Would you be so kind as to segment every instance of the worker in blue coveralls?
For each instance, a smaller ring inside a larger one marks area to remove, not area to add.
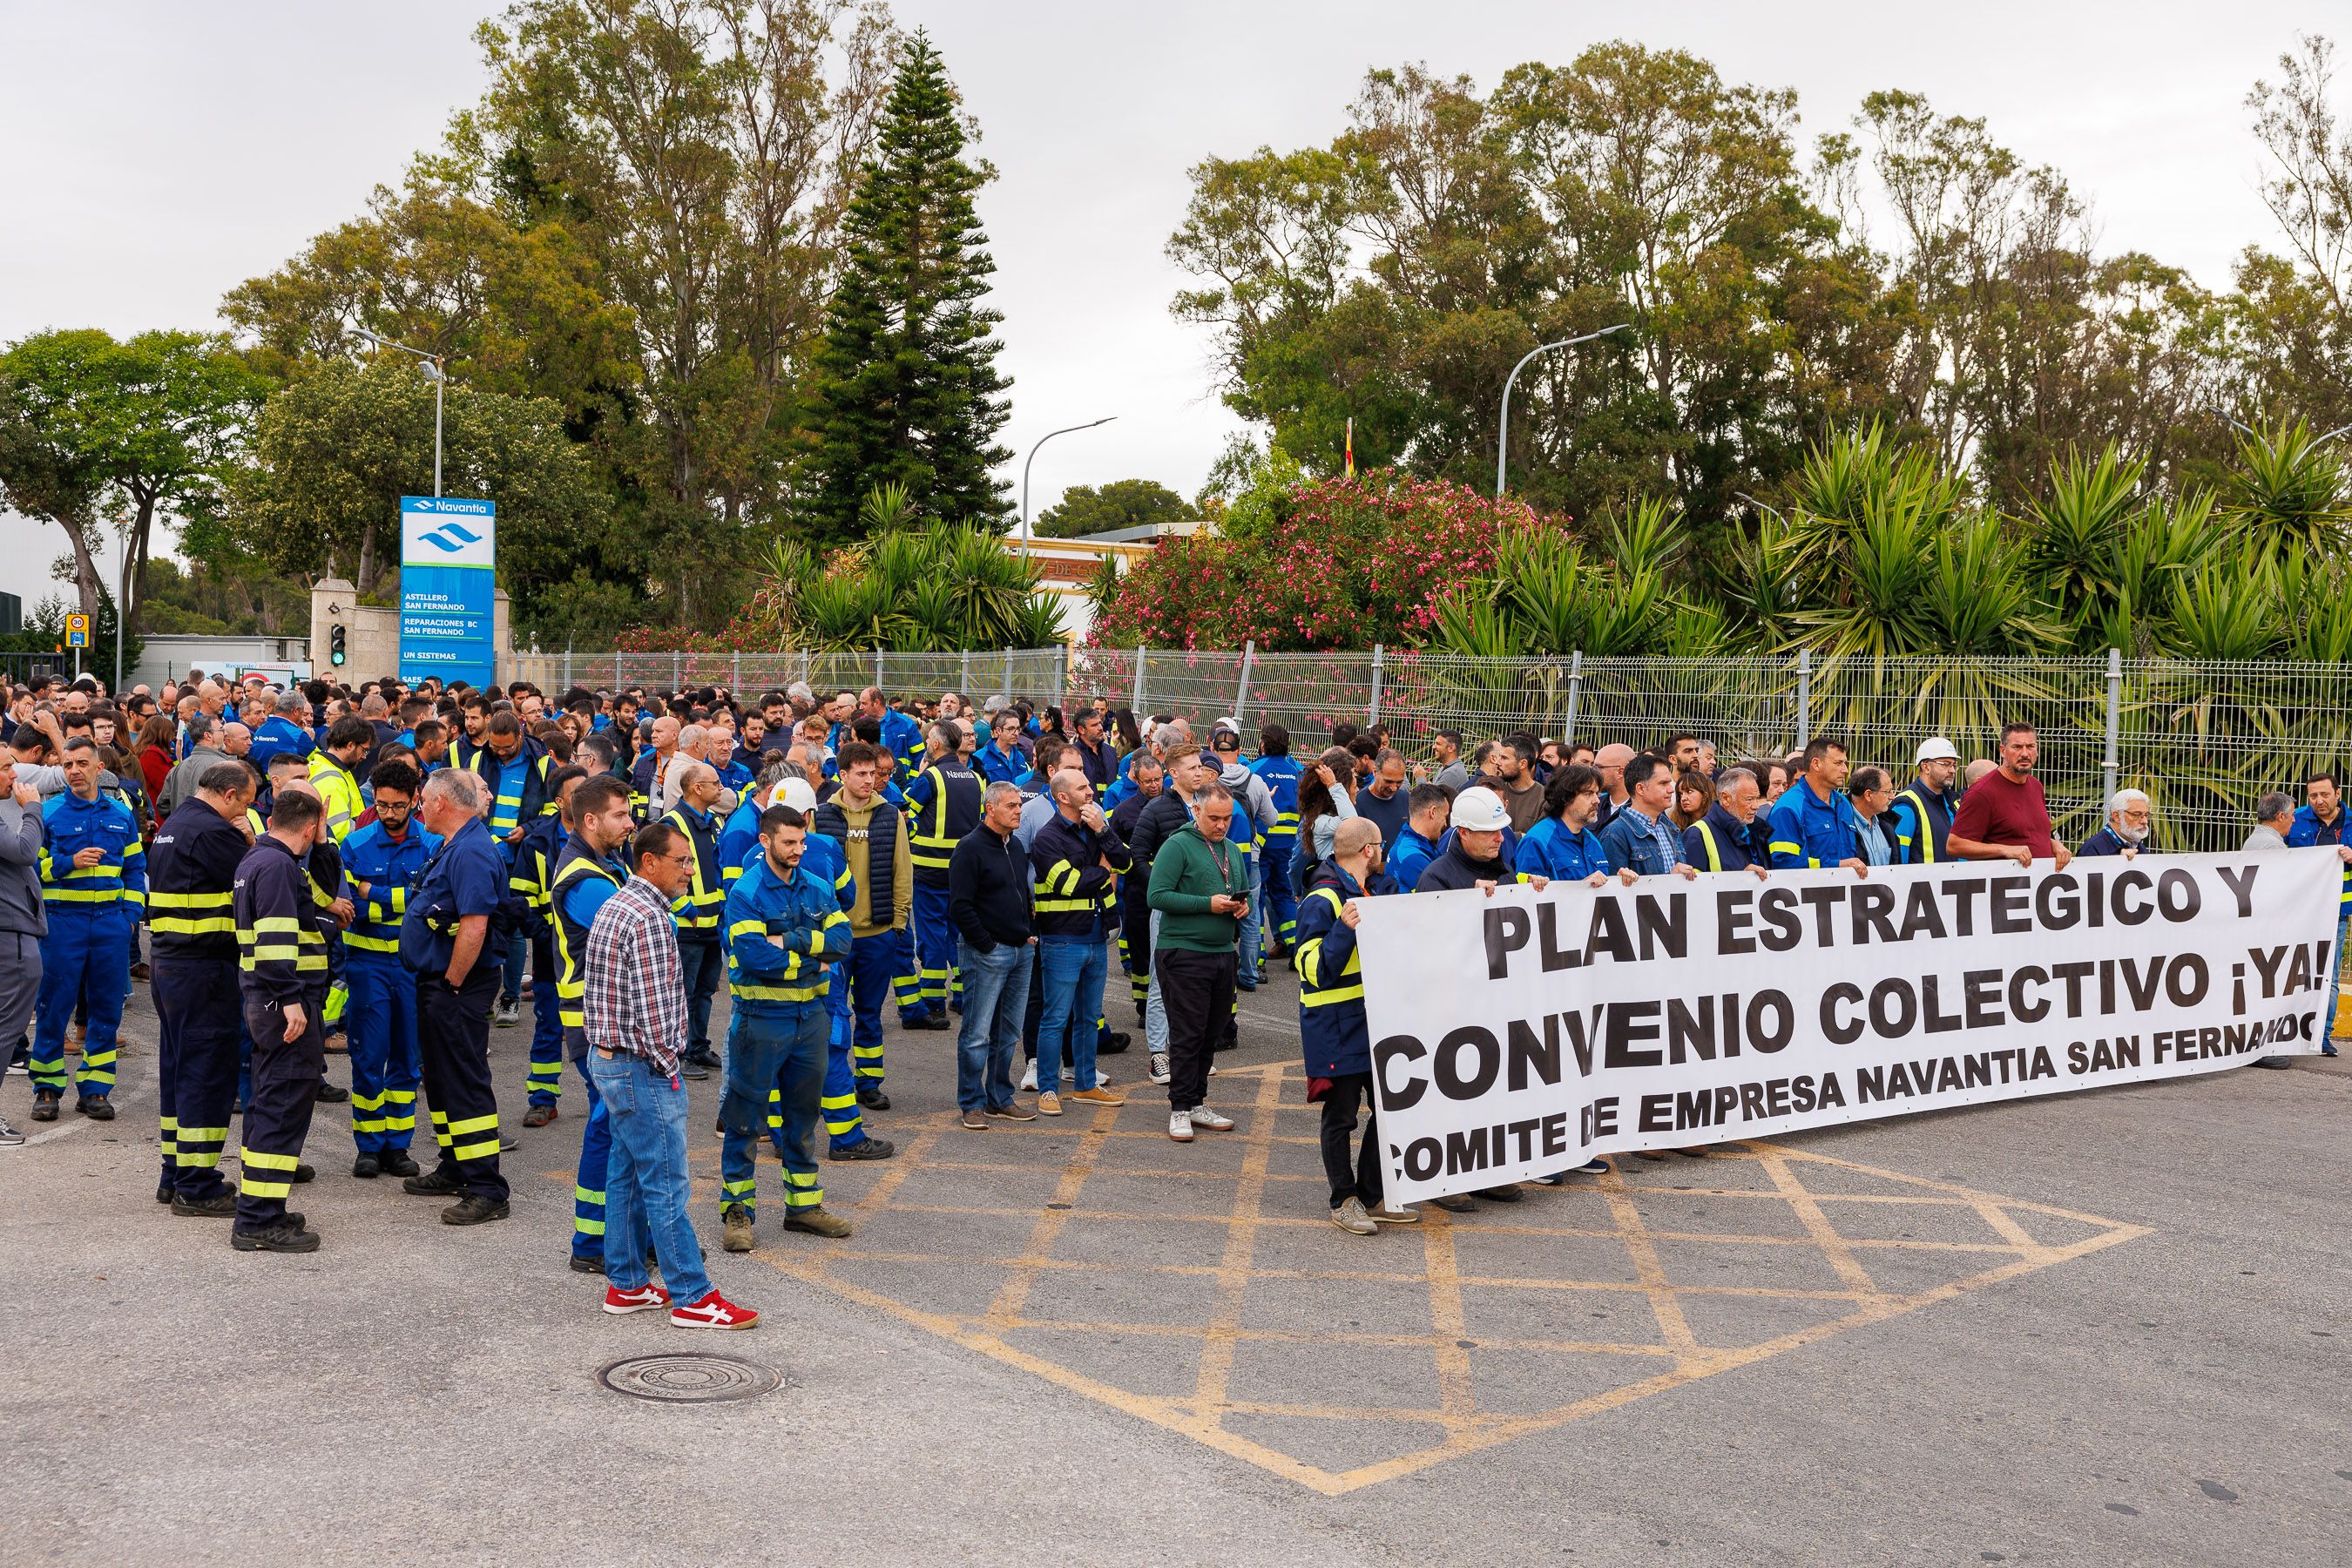
[[[730,1037],[725,1090],[721,1102],[721,1213],[725,1249],[747,1253],[754,1247],[754,1171],[760,1123],[772,1089],[781,1089],[783,1141],[780,1151],[785,1183],[785,1228],[838,1239],[851,1234],[851,1223],[824,1210],[814,1147],[829,1026],[824,1002],[833,963],[851,951],[851,921],[833,885],[802,866],[808,820],[789,805],[773,805],[761,816],[761,855],[745,867],[727,895],[722,929],[733,1008],[741,1022]]]

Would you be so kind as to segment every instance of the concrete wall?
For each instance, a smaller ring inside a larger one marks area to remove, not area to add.
[[[142,683],[153,688],[184,675],[192,666],[215,673],[238,666],[300,666],[309,658],[307,639],[298,637],[219,637],[174,634],[145,637],[140,664],[126,675],[126,688]]]

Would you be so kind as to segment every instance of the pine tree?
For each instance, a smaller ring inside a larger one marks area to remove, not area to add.
[[[844,223],[848,260],[828,309],[824,342],[817,354],[800,468],[800,515],[808,542],[822,546],[856,537],[862,501],[877,485],[904,485],[917,516],[964,526],[996,527],[1010,514],[1009,488],[989,471],[1012,455],[994,440],[1009,412],[992,330],[1002,316],[983,304],[993,264],[974,212],[973,195],[985,177],[965,159],[955,92],[927,35],[919,30],[904,47],[873,157]]]

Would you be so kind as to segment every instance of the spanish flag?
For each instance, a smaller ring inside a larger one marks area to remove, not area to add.
[[[1355,472],[1352,442],[1352,416],[1346,421],[1345,451],[1345,478],[1353,479]]]

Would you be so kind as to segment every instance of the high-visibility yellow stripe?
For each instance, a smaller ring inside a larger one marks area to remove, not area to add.
[[[739,983],[730,984],[730,992],[737,998],[742,1000],[794,1002],[813,1000],[824,994],[827,982],[820,981],[812,985],[798,987],[747,984]]]
[[[225,915],[209,919],[186,919],[176,917],[151,917],[149,923],[151,930],[160,934],[199,936],[210,934],[233,934],[235,929],[233,917]]]

